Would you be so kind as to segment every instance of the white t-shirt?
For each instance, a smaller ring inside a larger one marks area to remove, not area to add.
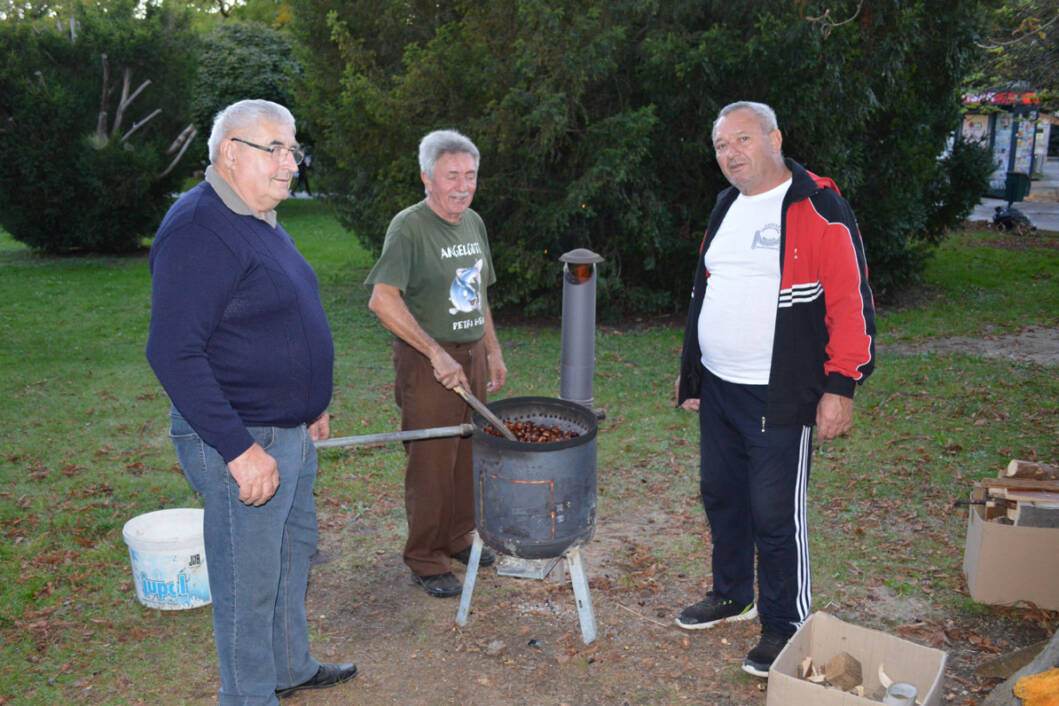
[[[783,199],[791,183],[789,179],[780,185],[764,193],[752,196],[739,195],[730,207],[704,256],[709,278],[698,322],[698,333],[703,365],[714,374],[727,381],[742,384],[767,384],[769,379],[780,278],[779,255]]]

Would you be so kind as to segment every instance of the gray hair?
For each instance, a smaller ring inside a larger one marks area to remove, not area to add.
[[[211,164],[218,163],[220,143],[231,133],[253,126],[261,122],[277,123],[295,128],[295,120],[291,112],[284,106],[271,101],[260,99],[249,99],[236,102],[222,109],[215,117],[208,142],[209,156]]]
[[[474,157],[476,168],[480,165],[480,152],[470,139],[455,130],[436,130],[423,137],[419,146],[419,163],[421,171],[427,174],[429,178],[433,178],[436,163],[443,154],[454,153],[467,153]]]
[[[722,108],[714,122],[711,131],[711,136],[713,135],[719,122],[727,115],[737,110],[744,109],[750,110],[756,114],[763,129],[767,133],[778,129],[778,124],[775,112],[771,107],[764,103],[748,101],[737,101],[729,104]]]

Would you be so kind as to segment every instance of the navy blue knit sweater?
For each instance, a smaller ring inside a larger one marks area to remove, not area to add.
[[[153,281],[151,321],[146,353],[150,364],[178,411],[205,442],[217,450],[227,463],[254,444],[246,426],[295,426],[315,420],[327,408],[332,392],[333,344],[314,272],[284,230],[252,216],[240,215],[229,209],[206,181],[180,198],[169,211],[158,230],[149,255]]]

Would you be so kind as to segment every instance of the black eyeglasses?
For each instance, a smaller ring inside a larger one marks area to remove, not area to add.
[[[305,156],[304,150],[300,147],[286,147],[282,145],[278,145],[262,146],[237,137],[231,137],[232,141],[239,142],[268,153],[271,155],[274,161],[278,162],[282,160],[284,150],[289,150],[296,164],[301,165]]]

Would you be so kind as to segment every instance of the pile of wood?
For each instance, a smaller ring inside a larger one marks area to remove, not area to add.
[[[893,682],[881,663],[878,669],[879,689],[874,693],[866,693],[861,662],[847,652],[843,651],[836,654],[823,665],[814,662],[811,656],[807,656],[798,666],[797,674],[798,678],[853,694],[859,697],[880,701],[885,697],[885,692]]]
[[[1012,460],[1005,471],[997,478],[980,480],[980,485],[985,491],[985,519],[1022,526],[1055,528],[1059,527],[1059,466],[1020,460]]]

